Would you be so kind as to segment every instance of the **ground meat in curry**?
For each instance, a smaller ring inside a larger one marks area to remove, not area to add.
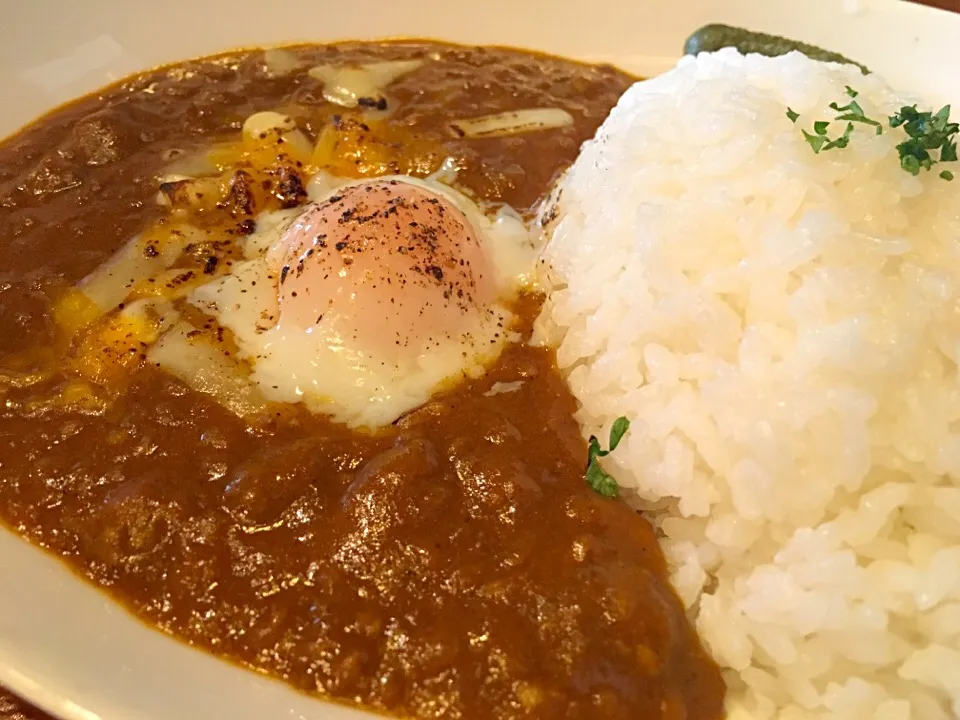
[[[0,508],[0,515],[15,531],[55,553],[150,623],[211,652],[282,678],[296,688],[396,715],[455,718],[661,718],[703,720],[721,717],[723,686],[718,670],[702,651],[671,588],[653,528],[625,504],[595,495],[584,482],[586,448],[574,418],[575,404],[546,351],[520,344],[510,348],[484,378],[457,386],[378,434],[357,433],[294,408],[248,423],[154,367],[134,361],[124,390],[95,405],[62,404],[70,379],[60,360],[74,351],[59,340],[51,300],[107,259],[128,238],[165,211],[155,201],[159,177],[171,157],[222,141],[258,109],[287,111],[313,139],[327,126],[348,132],[337,107],[323,101],[320,84],[303,70],[274,78],[256,50],[154,71],[61,109],[0,145]],[[381,141],[383,171],[426,175],[452,156],[461,168],[457,184],[483,201],[508,203],[529,214],[632,79],[613,69],[506,50],[405,43],[302,47],[295,51],[303,66],[414,57],[426,62],[389,87],[391,137]],[[449,132],[449,120],[529,107],[559,107],[572,113],[573,126],[509,137],[471,139]],[[180,264],[201,274],[216,272],[228,240],[214,248],[191,248]],[[302,179],[285,168],[277,197],[284,208],[303,202]],[[525,336],[540,304],[531,296],[519,308]],[[377,174],[363,150],[347,156],[357,173]],[[250,232],[233,203],[234,233]]]

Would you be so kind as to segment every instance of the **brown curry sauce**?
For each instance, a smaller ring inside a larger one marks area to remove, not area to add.
[[[624,503],[598,497],[584,482],[586,447],[574,418],[575,403],[546,350],[519,345],[510,348],[484,378],[458,386],[375,435],[357,433],[293,408],[250,425],[148,364],[135,371],[124,393],[97,410],[57,406],[62,373],[17,388],[26,348],[40,366],[58,351],[50,298],[91,271],[161,211],[152,200],[169,150],[201,147],[235,133],[246,116],[260,109],[284,109],[315,137],[335,113],[304,71],[273,79],[255,50],[151,72],[55,112],[0,146],[0,450],[0,516],[23,535],[55,553],[150,623],[212,652],[279,677],[298,688],[396,715],[457,718],[631,718],[710,719],[722,716],[723,684],[718,670],[700,647],[671,588],[653,528]],[[297,49],[306,65],[419,56],[428,62],[390,87],[394,122],[431,150],[403,170],[425,174],[451,155],[464,167],[457,182],[478,197],[530,211],[633,79],[619,72],[521,52],[427,44],[351,44]],[[574,127],[506,138],[464,139],[447,132],[447,121],[525,107],[562,107],[576,118]],[[521,309],[526,335],[540,302],[528,297]],[[519,382],[519,390],[492,394],[495,382]]]

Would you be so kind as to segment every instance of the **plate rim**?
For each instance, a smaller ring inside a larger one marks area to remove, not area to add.
[[[53,613],[62,615],[80,606],[92,617],[108,618],[115,628],[136,628],[141,652],[125,659],[113,671],[114,680],[140,681],[160,655],[168,658],[169,667],[190,666],[182,675],[211,673],[227,680],[214,684],[229,696],[242,688],[252,700],[245,709],[298,719],[380,717],[302,694],[278,681],[229,663],[178,641],[150,626],[66,566],[64,562],[0,524],[0,587],[7,587],[0,595],[0,682],[28,702],[64,720],[159,720],[169,714],[136,704],[143,699],[126,697],[127,704],[110,709],[111,697],[100,685],[91,685],[99,671],[89,667],[85,678],[50,668],[50,660],[15,645],[24,637],[11,628],[11,610],[15,608],[22,618],[41,612],[22,580],[33,577],[33,590],[45,590],[61,601]],[[947,39],[960,36],[960,14],[897,0],[811,0],[803,6],[803,22],[791,23],[797,13],[782,15],[783,5],[771,0],[692,0],[681,8],[667,0],[649,0],[645,6],[667,13],[668,36],[677,38],[677,25],[695,17],[716,19],[797,37],[848,54],[881,72],[898,63],[866,49],[873,42],[862,35],[882,29],[881,37],[899,39],[902,49],[927,58],[919,38],[933,38],[934,44],[948,48]],[[94,90],[98,80],[129,68],[132,55],[149,58],[141,71],[163,64],[159,49],[137,53],[108,34],[100,33],[115,43],[100,43],[116,56],[71,83],[57,85],[54,71],[32,75],[23,73],[71,57],[43,37],[35,54],[43,59],[34,64],[14,56],[24,41],[0,44],[0,84],[31,108],[55,100],[79,87]],[[353,7],[358,20],[371,10],[384,11],[371,22],[360,24],[370,31],[365,37],[353,38],[349,22],[314,43],[346,39],[373,39],[371,35],[424,39],[405,31],[410,21],[397,14],[406,8],[434,14],[429,29],[446,27],[448,32],[425,32],[444,41],[472,43],[495,35],[496,29],[479,24],[471,28],[456,24],[456,16],[476,18],[467,11],[453,10],[446,0],[356,0]],[[639,74],[661,71],[679,58],[679,44],[671,55],[658,46],[649,52],[630,54],[619,39],[609,44],[564,37],[564,32],[539,26],[549,37],[540,46],[532,33],[528,42],[512,42],[516,28],[506,28],[503,45],[536,49],[589,62],[605,62]],[[259,44],[248,40],[261,36],[268,45],[275,36],[244,24],[237,43],[224,45],[215,37],[207,55]],[[15,4],[12,26],[43,13],[56,11],[59,0]],[[490,0],[487,5],[494,15],[531,17],[530,8],[509,0]],[[122,8],[116,0],[93,0],[75,5],[101,14]],[[553,0],[554,12],[561,18],[583,6],[581,0]],[[960,100],[960,72],[952,83],[942,83],[943,98]],[[25,116],[21,112],[18,123],[0,118],[0,139],[19,129]],[[217,715],[195,715],[206,706],[198,706],[196,711],[184,707],[176,717],[203,719]],[[168,0],[166,7],[189,11],[190,0]],[[590,0],[593,6],[617,9],[618,0]],[[293,0],[277,0],[271,7],[290,10],[296,6]],[[818,19],[841,24],[822,29],[822,37],[814,28]],[[398,33],[379,33],[375,30],[395,20]],[[859,23],[858,34],[842,37],[847,24]],[[297,28],[284,44],[306,41]],[[210,0],[209,6],[228,7],[230,0]],[[46,641],[46,648],[56,648],[56,631]],[[148,6],[145,2],[128,2],[136,12]],[[11,580],[24,592],[10,592]],[[610,28],[613,37],[623,38],[616,27]],[[248,712],[235,715],[238,719],[255,717]],[[76,22],[85,28],[89,23],[82,18]],[[64,24],[74,17],[68,9]],[[923,88],[931,96],[941,91]],[[84,652],[78,653],[77,662],[82,664]],[[158,687],[155,698],[167,689]]]

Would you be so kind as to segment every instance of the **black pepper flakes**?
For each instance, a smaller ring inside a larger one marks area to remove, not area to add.
[[[299,206],[305,201],[308,195],[301,178],[299,174],[290,168],[282,168],[274,193],[279,200],[282,208],[287,209]]]
[[[252,190],[253,178],[249,173],[243,170],[237,170],[231,180],[229,192],[223,202],[218,203],[218,207],[226,209],[234,216],[239,215],[253,215],[255,211],[255,201]]]

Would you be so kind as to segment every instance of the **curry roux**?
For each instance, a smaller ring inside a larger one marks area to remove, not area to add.
[[[13,529],[56,554],[150,623],[223,657],[280,677],[297,688],[396,715],[453,718],[649,718],[708,720],[721,717],[724,687],[718,670],[702,650],[671,587],[653,528],[625,504],[595,495],[584,482],[586,447],[574,418],[576,406],[548,351],[522,345],[510,347],[485,378],[457,386],[376,435],[357,433],[291,408],[251,425],[144,362],[133,366],[124,391],[100,406],[59,404],[67,380],[50,300],[106,260],[124,241],[164,212],[153,200],[168,156],[235,137],[245,117],[264,108],[289,112],[312,138],[342,121],[304,69],[322,63],[420,58],[426,63],[390,86],[391,128],[410,140],[382,142],[394,155],[345,154],[345,173],[432,172],[447,155],[459,159],[459,185],[482,200],[507,203],[529,213],[633,79],[617,71],[519,52],[411,43],[299,47],[304,70],[271,78],[258,51],[237,53],[151,72],[60,109],[0,145],[0,515]],[[529,107],[561,107],[574,115],[574,126],[512,137],[465,139],[449,131],[449,120]],[[218,271],[217,249],[195,254],[197,273]],[[527,336],[540,302],[531,296],[519,307]],[[294,205],[302,201],[302,184],[287,177],[284,191]],[[519,382],[518,390],[497,393],[498,384]]]

